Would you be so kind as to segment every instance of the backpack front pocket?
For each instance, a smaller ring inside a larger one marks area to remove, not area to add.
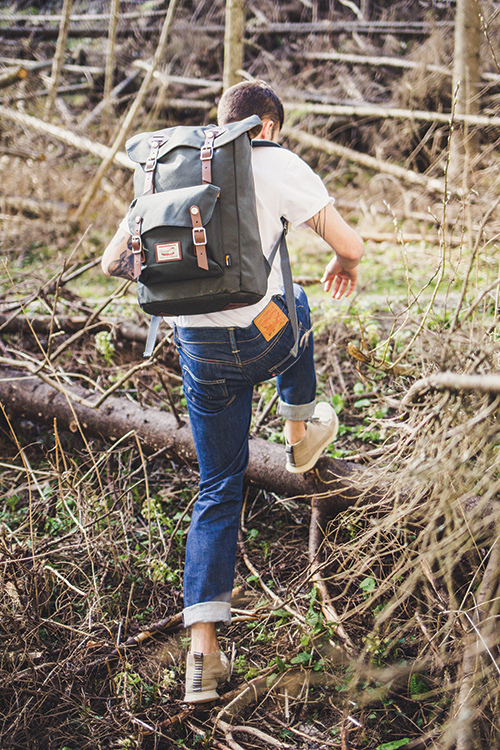
[[[138,280],[147,285],[201,278],[221,276],[224,272],[224,265],[218,200],[219,188],[211,184],[207,184],[140,196],[132,202],[127,218],[130,234],[139,236],[143,253],[142,269]]]

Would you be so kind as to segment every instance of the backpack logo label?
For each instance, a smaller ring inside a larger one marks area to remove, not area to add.
[[[168,243],[155,243],[155,249],[156,259],[158,263],[174,261],[178,261],[182,259],[181,242],[170,242]]]

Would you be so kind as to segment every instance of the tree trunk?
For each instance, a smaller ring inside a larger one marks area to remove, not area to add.
[[[45,119],[50,119],[56,96],[64,60],[64,56],[70,19],[72,0],[64,0],[62,11],[62,18],[60,26],[52,69],[49,92],[45,110]]]
[[[245,14],[243,0],[227,0],[226,5],[224,42],[224,53],[223,86],[224,90],[237,83],[241,80],[241,76],[240,72],[243,68],[244,54]]]
[[[69,400],[67,396],[34,377],[26,377],[24,373],[4,370],[0,384],[0,408],[12,419],[20,418],[51,425],[56,421],[58,428],[113,441],[134,432],[150,451],[166,450],[175,454],[183,461],[196,462],[196,454],[189,424],[179,426],[173,414],[157,408],[147,408],[123,398],[111,397],[97,410]],[[321,492],[320,509],[330,517],[352,506],[364,494],[356,482],[357,473],[363,473],[355,465],[325,457],[320,458],[315,471],[297,475],[286,472],[284,447],[260,438],[251,438],[250,443],[250,460],[246,475],[246,481],[280,495],[312,499]],[[70,390],[90,401],[95,394],[73,386]]]
[[[103,99],[105,107],[105,126],[107,130],[110,126],[112,103],[112,94],[114,71],[115,61],[116,35],[118,23],[120,0],[111,0],[110,7],[110,16],[108,38],[108,47],[106,57],[106,65],[104,91]]]
[[[481,24],[478,0],[457,0],[455,30],[452,94],[454,105],[454,110],[457,115],[477,115],[479,111],[480,61]],[[451,138],[450,146],[449,181],[456,182],[460,177],[464,178],[462,188],[465,194],[469,182],[468,175],[470,164],[478,149],[477,135],[465,124],[461,127],[455,125]]]

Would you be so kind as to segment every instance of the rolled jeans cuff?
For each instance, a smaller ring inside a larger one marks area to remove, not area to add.
[[[231,622],[231,606],[229,602],[219,601],[213,601],[198,603],[188,607],[183,610],[183,619],[184,627],[189,627],[194,624],[201,622],[220,622],[228,624]]]
[[[313,416],[316,404],[316,399],[306,404],[298,404],[300,405],[288,404],[280,400],[279,399],[278,408],[278,412],[283,418],[295,421],[303,421],[309,419]]]

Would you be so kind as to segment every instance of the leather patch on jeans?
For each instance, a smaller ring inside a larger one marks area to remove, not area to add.
[[[271,340],[288,322],[288,318],[275,302],[271,301],[257,317],[253,321],[257,328],[267,341]]]

